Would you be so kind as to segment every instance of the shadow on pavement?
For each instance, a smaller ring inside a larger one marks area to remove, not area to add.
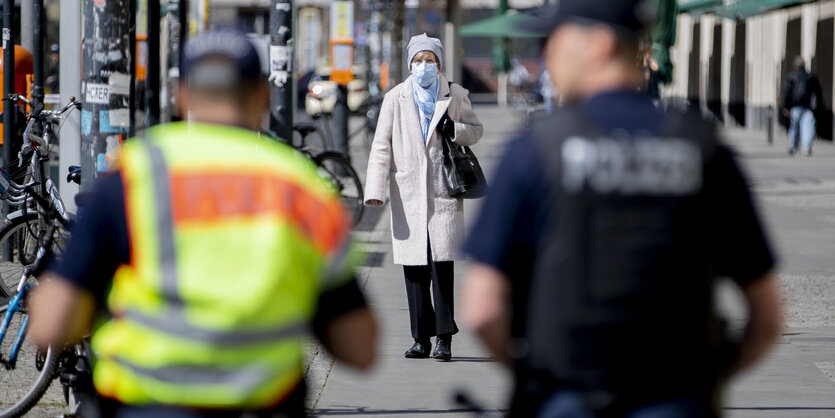
[[[450,362],[470,362],[474,363],[485,362],[496,362],[496,360],[490,357],[461,357],[453,356]]]
[[[764,407],[726,407],[722,409],[727,410],[752,411],[791,411],[795,410],[800,411],[835,411],[835,407],[770,407],[766,406]]]
[[[382,207],[377,207],[369,206],[365,207],[362,217],[358,225],[353,228],[355,231],[368,232],[373,231],[380,218],[383,216],[385,210],[387,210],[387,205],[383,205]]]
[[[383,261],[386,253],[378,252],[367,252],[365,261],[363,264],[364,267],[379,267],[383,266]]]
[[[313,412],[312,416],[333,416],[370,415],[390,416],[395,415],[437,415],[456,414],[470,412],[477,412],[473,410],[465,408],[453,409],[403,409],[399,410],[391,409],[372,409],[361,407],[342,407],[337,408],[318,409]]]

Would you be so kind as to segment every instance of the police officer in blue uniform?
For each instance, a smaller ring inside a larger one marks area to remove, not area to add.
[[[563,0],[541,12],[537,22],[550,34],[544,50],[546,66],[566,106],[534,123],[530,131],[513,140],[498,168],[491,191],[465,248],[475,264],[468,270],[463,298],[463,317],[496,357],[514,368],[516,386],[510,411],[512,416],[575,417],[706,417],[719,415],[721,386],[728,377],[758,362],[780,334],[782,323],[777,281],[771,273],[775,262],[743,175],[731,150],[719,141],[715,126],[693,115],[660,112],[638,88],[643,78],[638,55],[645,30],[654,17],[653,1],[625,0]],[[729,338],[713,310],[714,279],[729,276],[741,289],[751,313],[742,337]]]

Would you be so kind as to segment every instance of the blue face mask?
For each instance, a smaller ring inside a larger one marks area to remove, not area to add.
[[[437,79],[437,64],[428,64],[424,62],[420,63],[412,63],[412,75],[420,86],[425,88],[431,86]]]

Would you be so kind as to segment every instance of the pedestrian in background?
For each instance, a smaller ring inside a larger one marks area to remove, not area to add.
[[[45,81],[45,83],[50,93],[57,94],[59,93],[60,80],[59,73],[60,68],[59,63],[60,54],[59,53],[59,44],[52,44],[50,48],[48,68],[48,75]]]
[[[511,102],[515,105],[523,106],[527,105],[526,90],[530,88],[530,74],[526,67],[517,59],[514,58],[510,60],[510,70],[508,74],[508,80],[512,88],[512,93]]]
[[[467,146],[477,143],[483,134],[482,126],[472,109],[467,90],[447,80],[441,72],[443,51],[441,41],[424,34],[412,37],[408,45],[408,59],[410,63],[410,76],[385,95],[369,159],[365,191],[366,205],[382,206],[386,196],[386,183],[390,185],[391,220],[394,263],[403,265],[410,318],[411,334],[415,342],[404,355],[408,358],[425,358],[430,356],[431,337],[437,336],[431,356],[442,361],[451,359],[451,337],[459,331],[454,318],[454,261],[462,258],[460,251],[464,233],[463,200],[450,196],[444,183],[442,134],[451,139],[457,144]]]
[[[777,279],[770,273],[775,263],[744,178],[730,149],[717,140],[716,126],[693,115],[658,110],[650,97],[638,91],[644,72],[636,58],[645,29],[655,16],[651,3],[639,0],[564,0],[541,11],[536,29],[550,34],[545,50],[546,65],[565,104],[509,145],[465,249],[474,261],[466,276],[462,307],[464,319],[497,358],[513,366],[516,384],[510,415],[522,417],[708,417],[720,415],[719,393],[725,379],[760,361],[781,333],[782,319]],[[741,289],[750,312],[743,337],[736,339],[727,336],[713,310],[714,278],[730,276]]]
[[[793,155],[799,151],[808,156],[812,156],[812,147],[814,138],[816,134],[816,120],[815,113],[820,105],[821,96],[820,86],[816,77],[807,71],[805,63],[802,57],[798,56],[794,59],[792,72],[788,75],[782,91],[782,113],[790,119],[789,135],[790,145],[788,151],[789,155]]]
[[[243,33],[217,29],[190,39],[184,50],[184,70],[178,102],[191,121],[151,127],[145,138],[127,141],[120,156],[120,170],[99,181],[62,260],[41,277],[31,301],[31,336],[42,348],[77,341],[91,329],[94,309],[103,312],[89,340],[94,354],[93,381],[102,398],[100,415],[82,408],[82,417],[175,417],[304,416],[306,388],[304,358],[307,331],[311,329],[335,358],[361,369],[369,368],[375,356],[376,324],[354,277],[355,259],[349,236],[351,222],[338,197],[318,175],[315,165],[287,145],[262,140],[256,133],[270,97],[256,48]]]

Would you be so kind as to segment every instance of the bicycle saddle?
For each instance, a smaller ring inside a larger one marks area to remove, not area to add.
[[[68,166],[68,174],[66,179],[67,183],[73,182],[80,185],[81,177],[81,166]]]
[[[302,124],[296,124],[298,125],[294,125],[293,129],[298,132],[304,137],[317,130],[316,126],[312,125]]]

